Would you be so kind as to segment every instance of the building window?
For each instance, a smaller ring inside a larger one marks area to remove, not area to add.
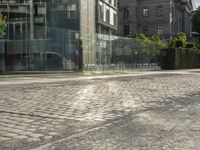
[[[130,26],[128,25],[124,25],[124,36],[126,36],[130,34]]]
[[[104,12],[103,5],[99,5],[99,16],[100,20],[104,20]]]
[[[145,25],[146,26],[142,26],[142,32],[146,35],[148,35],[149,27]]]
[[[148,17],[149,15],[149,9],[147,8],[143,8],[143,12],[142,12],[144,17]]]
[[[77,8],[76,4],[68,4],[66,7],[66,11],[68,19],[69,18],[76,18],[77,16]]]
[[[106,22],[110,23],[110,12],[108,8],[107,7],[106,14]]]
[[[172,15],[171,15],[173,19],[175,15],[174,7],[172,7],[172,13],[171,11]]]
[[[163,7],[157,7],[157,15],[158,17],[163,16]]]
[[[114,0],[114,6],[117,7],[117,0]]]
[[[113,17],[113,23],[116,27],[117,23],[117,16],[114,12]]]
[[[128,18],[130,14],[129,9],[130,8],[124,8],[124,18]]]
[[[163,25],[157,25],[157,33],[162,34],[163,34]]]

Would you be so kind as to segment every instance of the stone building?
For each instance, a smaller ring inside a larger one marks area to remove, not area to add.
[[[96,14],[97,18],[96,27],[97,33],[110,34],[116,33],[117,29],[117,16],[118,12],[117,7],[117,0],[97,0],[96,3],[97,9]]]
[[[162,38],[167,39],[169,39],[174,35],[179,32],[185,32],[187,36],[190,36],[191,30],[191,21],[193,6],[193,1],[191,0],[119,0],[119,8],[118,21],[119,19],[118,25],[119,29],[118,30],[119,35],[126,36],[133,34],[139,33],[143,33],[148,36],[151,36],[158,33],[160,34]]]

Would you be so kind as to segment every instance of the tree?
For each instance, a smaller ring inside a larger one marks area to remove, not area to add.
[[[157,35],[153,35],[150,39],[152,40],[150,41],[159,42],[157,43],[161,42],[160,35],[159,34],[155,34]]]
[[[146,41],[144,42],[149,42],[149,38],[143,34],[141,33],[137,34],[136,35],[136,39]]]
[[[133,38],[137,40],[137,47],[142,53],[150,55],[152,54],[153,55],[159,54],[159,50],[162,48],[166,47],[166,42],[160,39],[160,35],[158,34],[151,36],[153,37],[148,37],[141,33],[137,33],[139,34],[136,34],[128,37]]]
[[[194,13],[192,20],[192,30],[196,32],[200,33],[200,7],[198,7],[198,8]]]
[[[169,43],[168,47],[172,48],[170,47],[175,47],[176,41],[178,40],[177,37],[173,37],[169,42]]]
[[[177,33],[177,36],[178,40],[182,41],[184,45],[186,43],[187,39],[186,34],[182,32],[178,32],[180,33]]]
[[[5,35],[6,31],[7,24],[6,20],[6,16],[5,18],[0,12],[0,38],[1,38]]]
[[[167,46],[172,47],[176,47],[177,45],[177,44],[181,46],[179,47],[184,47],[187,43],[187,38],[185,33],[181,32],[178,32],[180,33],[176,33],[178,34],[169,41],[169,45]]]
[[[166,42],[162,40],[161,39],[159,34],[154,34],[156,35],[153,35],[150,39],[153,46],[152,45],[152,50],[156,53],[158,54],[160,49],[164,48],[165,46],[166,48]]]

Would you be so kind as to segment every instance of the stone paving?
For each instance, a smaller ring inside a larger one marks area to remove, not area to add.
[[[190,97],[180,98],[176,99],[173,103],[164,103],[166,105],[153,107],[137,114],[131,114],[127,115],[122,118],[115,121],[110,124],[106,124],[100,127],[82,133],[53,142],[37,148],[34,150],[76,150],[74,149],[86,150],[90,149],[95,150],[147,150],[199,150],[200,144],[200,134],[199,130],[200,124],[200,109],[199,100],[200,94]]]
[[[125,77],[101,79],[79,80],[54,82],[48,83],[16,84],[1,85],[0,90],[0,150],[19,149],[28,149],[36,147],[42,144],[48,143],[67,136],[70,136],[76,133],[96,127],[132,113],[137,113],[146,109],[157,106],[161,106],[168,102],[173,104],[172,100],[181,97],[187,97],[200,92],[200,74],[196,73],[178,74],[160,74],[129,77]]]

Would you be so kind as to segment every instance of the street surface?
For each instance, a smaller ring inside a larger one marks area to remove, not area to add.
[[[163,72],[143,72],[136,74],[128,74],[117,76],[80,77],[68,78],[63,76],[53,77],[38,77],[0,78],[0,150],[91,150],[160,150],[200,150],[200,70],[181,70],[183,71]]]

